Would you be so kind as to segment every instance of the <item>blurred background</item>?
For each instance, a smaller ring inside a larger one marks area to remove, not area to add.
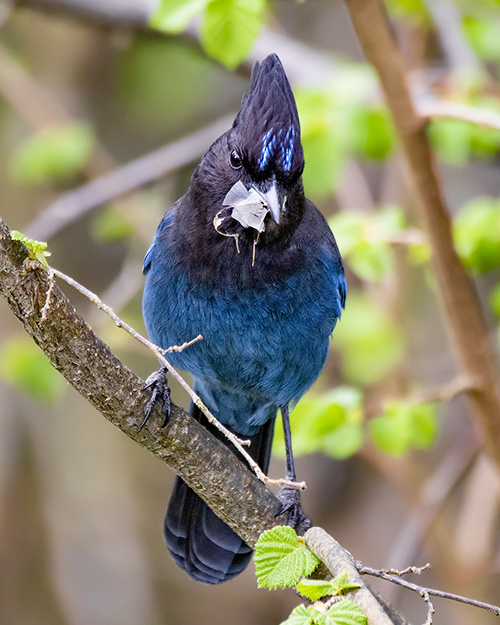
[[[51,264],[90,288],[140,332],[145,332],[141,316],[142,260],[164,211],[186,190],[193,168],[212,140],[228,127],[247,86],[252,62],[274,51],[280,55],[297,96],[306,158],[305,189],[329,220],[345,260],[349,291],[345,316],[333,335],[331,356],[319,381],[293,413],[294,447],[299,455],[298,474],[309,486],[302,500],[307,514],[367,566],[400,568],[432,562],[432,569],[415,582],[500,604],[500,479],[481,451],[480,437],[460,391],[424,234],[419,228],[400,150],[374,74],[364,61],[342,0],[250,2],[256,13],[231,42],[214,41],[205,18],[201,45],[196,21],[183,20],[167,35],[145,26],[154,3],[33,0],[0,4],[0,213],[10,227],[48,244]],[[284,621],[299,599],[292,591],[258,591],[252,564],[242,576],[222,587],[197,586],[174,565],[163,543],[162,521],[174,473],[110,425],[53,370],[2,301],[0,307],[0,624],[4,625],[148,625],[237,623],[241,625],[272,625]],[[455,245],[477,283],[495,346],[499,346],[500,288],[500,130],[440,115],[455,103],[495,117],[500,114],[500,3],[496,0],[391,0],[386,3],[407,64],[414,97],[432,119],[428,127],[454,222]],[[157,366],[154,357],[65,284],[61,286],[96,332],[134,372],[144,378]],[[492,614],[436,598],[434,624],[493,624]],[[425,603],[405,590],[373,582],[414,623],[425,621]],[[279,431],[270,475],[283,476],[284,464]],[[188,398],[174,386],[174,401],[188,407]]]

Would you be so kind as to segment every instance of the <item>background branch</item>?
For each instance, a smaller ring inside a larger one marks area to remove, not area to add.
[[[377,0],[346,0],[350,15],[367,60],[373,65],[379,76],[407,162],[420,220],[426,231],[431,248],[432,260],[446,317],[446,325],[456,357],[460,376],[473,381],[474,391],[468,394],[472,414],[481,432],[485,447],[500,470],[500,407],[499,372],[488,334],[480,302],[475,288],[457,254],[452,239],[451,220],[437,175],[436,165],[426,133],[426,123],[417,112],[411,97],[403,61],[397,45],[393,37],[383,5]]]

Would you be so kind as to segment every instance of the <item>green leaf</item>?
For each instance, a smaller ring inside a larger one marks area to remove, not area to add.
[[[37,185],[49,180],[58,181],[66,179],[76,174],[84,167],[90,156],[94,141],[94,135],[90,126],[84,122],[75,122],[67,124],[46,128],[32,135],[14,151],[10,158],[9,169],[13,180],[21,184],[30,185]]]
[[[161,0],[149,20],[149,25],[153,28],[166,33],[179,33],[185,30],[190,21],[204,10],[209,0]]]
[[[336,328],[332,340],[333,346],[340,350],[341,356],[341,368],[345,377],[354,384],[372,384],[384,378],[403,358],[405,350],[403,336],[400,328],[394,323],[385,310],[374,300],[363,293],[351,291],[349,296],[348,311]]]
[[[375,443],[383,452],[396,456],[401,456],[411,447],[418,449],[426,449],[434,442],[437,432],[437,418],[434,404],[409,404],[401,402],[392,402],[386,406],[384,413],[370,421],[370,432]]]
[[[209,0],[204,16],[201,32],[201,40],[206,52],[232,70],[247,57],[253,46],[264,20],[266,5],[266,0]]]
[[[362,434],[361,427],[363,419],[362,402],[362,394],[358,388],[343,386],[321,395],[311,395],[301,400],[291,414],[290,421],[294,445],[294,452],[296,456],[321,451],[335,458],[344,458],[356,452],[361,443]],[[281,422],[276,423],[276,436],[273,452],[284,458],[285,452]]]
[[[279,526],[262,533],[257,542],[254,559],[259,588],[266,587],[270,589],[281,588],[295,585],[301,577],[306,576],[312,572],[319,563],[319,559],[307,548],[303,540],[297,536],[296,532],[290,526]]]
[[[354,135],[355,143],[354,148],[363,156],[376,160],[381,160],[386,158],[391,152],[396,139],[394,127],[392,123],[390,115],[386,109],[360,109],[357,119],[357,129]]]
[[[500,266],[500,202],[497,198],[481,197],[470,202],[460,209],[454,221],[453,228],[454,239],[457,250],[465,265],[479,272],[483,273]]]
[[[326,612],[325,625],[367,625],[367,618],[361,608],[350,600],[345,599],[337,603],[336,603]]]
[[[315,611],[301,604],[294,609],[286,621],[284,621],[279,625],[315,625]]]
[[[124,239],[129,237],[134,234],[134,228],[129,220],[126,219],[122,213],[118,210],[116,206],[112,206],[97,214],[92,221],[91,228],[92,234],[96,240],[104,242],[110,242]]]
[[[296,589],[301,595],[312,601],[316,601],[326,596],[336,594],[331,581],[308,579],[303,579],[297,584]]]
[[[368,281],[379,281],[385,278],[386,276],[394,273],[394,261],[391,248],[387,243],[362,241],[352,251],[348,258],[348,261],[351,268],[361,279]]]
[[[46,258],[52,254],[46,251],[47,243],[34,240],[29,238],[16,230],[11,230],[11,239],[20,241],[28,248],[29,257],[33,260],[37,260],[42,263],[45,267],[49,267]]]
[[[300,594],[312,601],[317,601],[324,597],[331,595],[339,595],[352,590],[358,589],[360,585],[355,583],[351,583],[348,578],[347,573],[336,576],[333,580],[327,580],[303,579],[297,584],[296,589]]]
[[[479,56],[488,61],[496,61],[500,60],[500,39],[498,35],[500,27],[500,21],[497,15],[490,15],[490,19],[482,19],[471,16],[467,17],[463,23],[464,32],[473,48]]]
[[[361,422],[347,422],[342,424],[332,432],[325,437],[322,443],[321,447],[325,454],[336,460],[344,460],[355,454],[361,448],[363,441],[363,431]]]
[[[429,136],[440,157],[446,162],[452,165],[459,166],[463,166],[468,160],[470,153],[470,142],[472,130],[472,125],[461,120],[451,119],[437,119],[432,121],[429,126]]]
[[[342,594],[346,592],[360,588],[359,584],[349,581],[347,573],[343,573],[336,576],[331,582],[334,592],[333,594],[338,595]]]
[[[370,281],[378,281],[390,274],[394,273],[394,256],[391,244],[392,239],[395,235],[404,232],[405,220],[403,211],[398,207],[389,206],[381,210],[369,214],[358,212],[345,212],[337,214],[329,220],[330,227],[334,233],[345,260],[352,270],[362,279]]]
[[[51,405],[62,396],[66,387],[66,383],[59,373],[53,368],[44,353],[31,341],[23,337],[10,340],[0,349],[0,375],[6,382],[37,400]]]

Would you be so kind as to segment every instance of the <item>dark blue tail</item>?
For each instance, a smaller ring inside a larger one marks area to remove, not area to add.
[[[206,505],[204,501],[179,478],[176,479],[165,518],[164,533],[167,546],[176,563],[195,580],[209,584],[217,584],[230,580],[244,570],[250,561],[252,549]],[[274,426],[274,418],[262,426],[258,433],[251,438],[250,454],[267,474],[271,450]],[[193,416],[199,419],[200,414],[194,414],[197,409],[192,409]]]

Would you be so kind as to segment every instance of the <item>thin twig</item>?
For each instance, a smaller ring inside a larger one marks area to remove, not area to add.
[[[163,354],[179,351],[202,339],[201,335],[190,341],[180,346],[174,346],[164,350],[151,342],[140,334],[118,316],[111,307],[107,305],[94,293],[70,277],[50,266],[49,271],[50,286],[47,295],[47,299],[43,309],[47,310],[50,304],[50,298],[54,276],[58,277],[74,288],[88,299],[98,308],[111,317],[117,326],[123,329],[134,338],[154,353],[171,375],[184,389],[189,395],[194,403],[206,417],[235,447],[245,459],[258,478],[267,485],[287,486],[302,490],[306,488],[305,482],[295,482],[284,479],[275,479],[267,477],[259,466],[242,446],[251,444],[246,440],[241,440],[217,420],[204,404],[200,398],[165,358]]]
[[[425,602],[427,603],[428,607],[428,612],[426,620],[424,624],[425,625],[432,625],[433,621],[433,616],[435,612],[435,609],[430,599],[429,591],[425,590],[421,593],[420,593]]]
[[[369,575],[383,579],[404,587],[418,594],[424,598],[426,593],[431,596],[434,596],[463,603],[492,612],[495,616],[500,616],[500,607],[484,602],[439,590],[423,587],[407,581],[396,575],[390,574],[382,570],[374,569],[370,567],[363,566],[360,562],[356,562],[356,568],[361,575]]]
[[[390,575],[395,575],[399,577],[410,574],[415,574],[419,575],[423,572],[431,568],[431,564],[427,562],[427,564],[421,567],[412,566],[408,566],[408,567],[402,570],[394,569],[381,569],[381,571]]]

